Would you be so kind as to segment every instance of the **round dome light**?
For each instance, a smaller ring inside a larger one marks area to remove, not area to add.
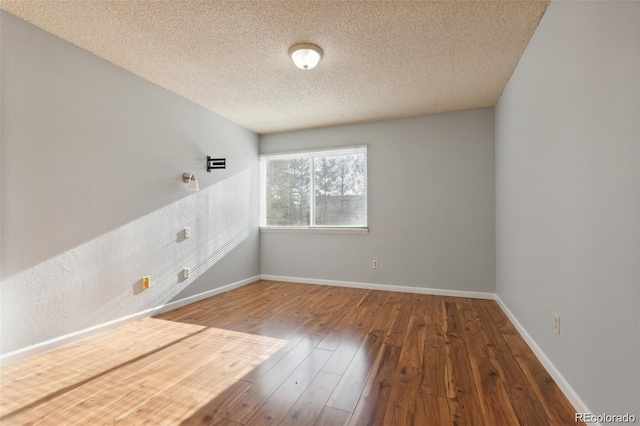
[[[297,67],[304,70],[312,69],[317,65],[321,58],[323,53],[319,46],[311,44],[299,44],[292,46],[289,50],[289,54]]]

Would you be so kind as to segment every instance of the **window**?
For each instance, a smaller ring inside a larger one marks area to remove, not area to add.
[[[358,146],[325,150],[298,152],[282,154],[269,154],[261,156],[261,227],[318,229],[337,228],[367,228],[367,146]]]

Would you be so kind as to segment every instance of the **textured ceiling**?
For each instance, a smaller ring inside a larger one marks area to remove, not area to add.
[[[495,104],[546,8],[548,1],[214,1],[78,1],[14,1],[0,0],[0,8],[258,133],[263,133],[385,119],[490,106]],[[315,69],[306,72],[295,67],[287,53],[290,46],[302,42],[315,43],[323,49],[324,57]]]

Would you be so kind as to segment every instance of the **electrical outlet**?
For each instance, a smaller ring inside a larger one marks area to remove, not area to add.
[[[378,260],[373,260],[372,264],[372,268],[375,269],[377,269],[379,266]]]
[[[184,228],[184,239],[186,239],[190,238],[190,235],[191,231],[189,227],[185,227],[187,228]]]
[[[560,332],[560,317],[558,314],[554,314],[554,329],[555,331],[559,336]]]
[[[151,284],[150,283],[150,277],[148,276],[146,276],[142,278],[142,288],[145,289],[149,289]]]
[[[184,267],[183,271],[183,275],[184,279],[188,279],[190,276],[190,268],[188,267]]]

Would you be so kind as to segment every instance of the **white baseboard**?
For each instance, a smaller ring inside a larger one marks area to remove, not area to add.
[[[495,295],[495,300],[503,311],[532,350],[536,356],[564,394],[574,407],[577,413],[592,413],[584,402],[538,345],[498,295]]]
[[[0,356],[0,365],[4,366],[48,351],[65,345],[73,343],[135,321],[142,318],[148,317],[184,306],[198,301],[254,282],[260,280],[260,276],[255,276],[220,287],[192,296],[152,308],[120,318],[71,333],[14,351]]]
[[[211,297],[252,283],[260,280],[262,278],[258,275],[239,281],[192,296],[172,302],[168,303],[157,308],[159,310],[155,313],[161,313],[165,312]]]
[[[411,293],[470,298],[494,300],[495,296],[493,293],[453,290],[441,289],[418,287],[368,283],[330,280],[303,278],[267,275],[261,275],[261,279],[266,280],[312,284],[365,289]]]

